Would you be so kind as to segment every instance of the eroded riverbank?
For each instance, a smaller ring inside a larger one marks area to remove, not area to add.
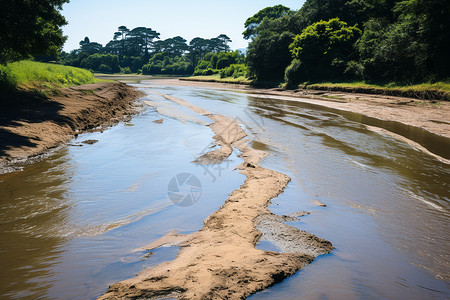
[[[27,162],[31,158],[45,153],[50,149],[69,141],[75,134],[77,135],[88,129],[93,129],[99,126],[110,126],[117,123],[125,117],[136,112],[133,103],[141,94],[131,87],[122,83],[101,83],[85,85],[71,88],[60,89],[57,95],[47,96],[23,92],[3,101],[0,116],[0,173],[11,171],[19,165]]]

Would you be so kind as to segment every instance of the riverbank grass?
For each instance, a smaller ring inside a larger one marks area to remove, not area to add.
[[[25,60],[8,64],[5,66],[0,66],[0,91],[22,89],[31,90],[41,90],[45,91],[86,84],[101,82],[101,80],[95,78],[92,72],[87,70],[78,68],[54,64],[37,62]]]
[[[450,82],[423,83],[410,85],[403,85],[395,83],[381,84],[371,84],[363,82],[335,83],[329,82],[325,82],[323,83],[318,83],[304,84],[299,86],[300,88],[307,89],[331,91],[338,91],[354,93],[358,93],[375,94],[397,96],[431,100],[443,100],[450,101]]]
[[[239,84],[248,85],[252,83],[252,80],[249,79],[243,76],[235,78],[233,77],[229,77],[221,78],[219,74],[213,74],[215,75],[201,76],[193,76],[184,78],[180,78],[180,80],[192,81],[209,82],[229,83],[234,84]]]

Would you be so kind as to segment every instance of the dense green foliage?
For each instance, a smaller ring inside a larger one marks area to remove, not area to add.
[[[291,12],[286,8],[278,6],[262,10],[247,20],[244,38],[251,38],[248,51],[247,62],[250,74],[260,81],[287,81],[292,87],[302,82],[361,80],[376,82],[387,82],[394,81],[407,83],[442,80],[448,80],[450,73],[450,57],[448,53],[450,49],[450,1],[442,0],[307,0],[298,12]]]
[[[185,57],[180,56],[170,57],[172,56],[165,53],[156,53],[149,61],[149,63],[143,66],[142,71],[143,74],[156,74],[179,75],[191,75],[194,68],[192,62]]]
[[[297,82],[339,78],[346,74],[351,68],[349,62],[357,58],[355,52],[351,49],[362,33],[356,26],[349,26],[337,18],[326,21],[322,21],[314,23],[303,30],[302,34],[296,36],[289,48],[294,59],[286,76],[290,84]],[[348,74],[351,76],[355,74]]]
[[[95,53],[89,56],[81,61],[80,67],[98,72],[105,73],[115,73],[120,72],[119,60],[117,55]]]
[[[59,56],[63,64],[90,69],[96,72],[109,73],[132,73],[192,75],[195,67],[204,56],[209,53],[217,53],[230,51],[228,44],[231,40],[227,35],[222,34],[215,38],[207,39],[197,37],[192,39],[188,45],[186,40],[180,36],[178,36],[159,41],[159,33],[150,28],[142,27],[138,27],[131,30],[124,26],[120,26],[113,36],[113,39],[104,47],[100,44],[96,42],[91,42],[88,36],[80,42],[80,48],[69,53],[63,53]]]
[[[0,32],[0,64],[15,61],[33,56],[42,55],[57,55],[65,41],[65,38],[60,27],[67,24],[66,20],[59,12],[63,4],[69,0],[42,0],[38,1],[16,0],[0,0],[0,26],[2,30]]]
[[[209,53],[204,56],[197,64],[195,68],[194,75],[207,75],[218,74],[221,70],[229,67],[234,64],[243,64],[245,61],[245,56],[237,51],[232,52]]]
[[[256,28],[263,22],[264,18],[273,19],[277,19],[283,17],[281,16],[292,14],[293,12],[291,9],[282,5],[276,5],[276,6],[264,8],[253,16],[247,19],[244,25],[246,29],[243,33],[244,38],[247,39],[254,37],[256,34]]]
[[[38,62],[30,61],[20,61],[18,62],[10,63],[6,65],[0,66],[0,73],[4,80],[0,80],[2,86],[2,90],[12,90],[18,87],[47,87],[51,88],[66,87],[84,84],[95,83],[96,80],[91,72],[87,70],[73,67]]]
[[[245,65],[246,64],[233,64],[219,71],[220,77],[221,78],[225,78],[230,77],[235,78],[246,77],[247,75],[247,69]]]

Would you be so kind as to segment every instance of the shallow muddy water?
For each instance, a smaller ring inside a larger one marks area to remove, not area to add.
[[[159,248],[152,254],[132,251],[175,229],[187,234],[200,229],[205,218],[221,206],[231,192],[244,182],[244,177],[232,169],[242,161],[235,154],[223,164],[206,168],[192,164],[193,160],[210,147],[212,132],[202,124],[211,122],[151,92],[157,92],[178,97],[213,112],[237,119],[249,135],[249,142],[255,148],[267,151],[270,155],[262,162],[263,166],[286,174],[292,178],[285,192],[273,201],[269,209],[278,214],[288,214],[304,210],[312,213],[289,224],[331,241],[336,248],[331,254],[322,256],[295,275],[265,291],[252,295],[252,299],[379,299],[447,299],[450,295],[449,234],[450,203],[450,167],[404,143],[368,130],[365,125],[402,127],[397,124],[376,123],[364,117],[283,98],[252,95],[239,91],[189,87],[163,86],[156,81],[143,81],[139,86],[148,95],[144,98],[154,104],[127,124],[123,123],[102,132],[83,134],[44,161],[25,167],[23,171],[0,176],[0,249],[1,253],[0,294],[2,298],[57,299],[93,299],[105,291],[109,284],[131,277],[144,268],[175,257],[178,248]],[[193,206],[179,207],[168,199],[168,183],[178,173],[191,173],[201,181],[201,197]],[[278,247],[268,241],[260,241],[258,248],[275,251]],[[423,141],[431,140],[432,147],[439,147],[440,140],[421,132]],[[85,145],[80,142],[89,139],[99,140],[95,144]],[[324,203],[326,207],[316,206],[314,200]],[[153,123],[157,119],[163,119],[163,124]]]

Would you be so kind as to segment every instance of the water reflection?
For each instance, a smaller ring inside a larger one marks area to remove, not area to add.
[[[265,119],[265,140],[285,146],[286,152],[267,150],[272,154],[265,161],[266,166],[287,173],[293,180],[285,193],[279,196],[270,208],[276,213],[287,214],[300,210],[313,211],[310,216],[303,218],[297,226],[332,241],[336,249],[331,255],[321,258],[290,279],[264,292],[257,294],[253,298],[282,299],[294,297],[318,299],[402,298],[447,297],[449,290],[448,285],[434,278],[449,280],[448,242],[450,237],[448,187],[450,183],[450,170],[449,166],[394,139],[370,132],[354,118],[343,118],[319,109],[312,110],[310,105],[297,102],[279,102],[249,97],[248,102],[252,112]],[[328,205],[324,210],[313,205],[315,198]]]
[[[56,237],[52,234],[57,228],[64,227],[67,222],[69,213],[72,203],[67,197],[67,187],[71,180],[72,174],[70,166],[61,169],[60,164],[67,164],[66,153],[60,153],[52,160],[26,167],[23,172],[7,174],[0,177],[0,193],[1,197],[0,210],[0,229],[1,233],[0,246],[0,264],[2,268],[0,275],[0,295],[22,298],[27,297],[44,297],[52,283],[52,267],[59,264],[64,250],[65,238]]]

